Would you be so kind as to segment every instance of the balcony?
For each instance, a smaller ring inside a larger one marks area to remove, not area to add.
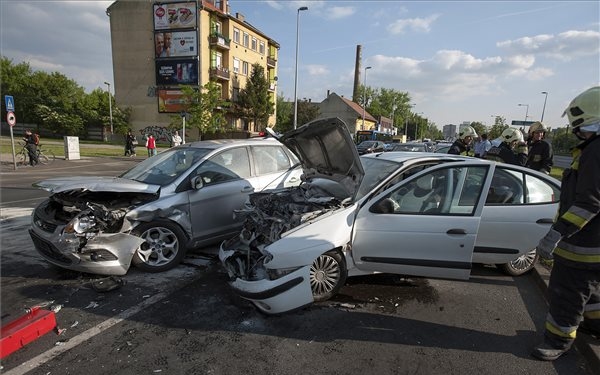
[[[276,62],[277,60],[273,57],[267,56],[267,66],[271,67],[275,67],[276,66]]]
[[[227,68],[217,67],[212,67],[214,68],[210,68],[209,73],[210,77],[213,78],[220,80],[224,80],[229,81],[230,79],[230,73],[228,69]]]
[[[230,40],[224,36],[220,34],[211,34],[209,37],[209,46],[219,48],[223,49],[228,50],[230,49]]]

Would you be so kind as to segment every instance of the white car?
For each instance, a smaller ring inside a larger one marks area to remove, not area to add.
[[[340,119],[316,120],[284,135],[278,139],[297,155],[303,164],[305,181],[299,186],[266,193],[252,193],[247,209],[238,213],[247,216],[244,228],[240,235],[223,243],[219,251],[220,260],[230,276],[230,285],[240,296],[251,301],[263,313],[278,314],[331,298],[344,284],[347,277],[379,272],[439,278],[469,279],[473,263],[495,264],[511,275],[523,274],[532,268],[537,258],[535,247],[548,230],[557,211],[559,198],[559,180],[523,167],[456,155],[408,152],[385,152],[359,157],[344,123]]]

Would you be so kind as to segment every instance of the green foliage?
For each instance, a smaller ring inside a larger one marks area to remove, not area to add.
[[[252,65],[252,73],[244,88],[239,92],[238,100],[234,106],[234,110],[239,117],[253,121],[255,125],[255,129],[265,129],[268,125],[269,116],[274,113],[274,106],[269,93],[269,83],[265,77],[264,69],[260,64],[256,63]]]
[[[200,135],[208,133],[222,132],[226,130],[227,124],[225,118],[225,110],[231,105],[221,97],[221,86],[213,81],[209,81],[199,90],[190,86],[180,86],[183,95],[185,110],[190,116],[186,123],[187,127],[199,129]],[[174,128],[178,128],[182,120],[180,115],[172,115],[170,127]]]
[[[496,138],[499,137],[504,130],[509,127],[506,123],[506,119],[504,117],[500,116],[496,116],[494,124],[493,124],[488,133],[488,139],[491,140]]]
[[[567,127],[562,129],[557,129],[553,131],[551,137],[552,137],[551,142],[554,153],[563,154],[569,154],[571,149],[581,142],[575,135],[571,133]]]
[[[276,109],[277,107],[276,119],[276,123],[274,127],[275,130],[280,133],[284,133],[289,130],[293,129],[293,113],[294,109],[293,102],[287,101],[284,98],[283,94],[279,94],[276,99],[277,100]]]

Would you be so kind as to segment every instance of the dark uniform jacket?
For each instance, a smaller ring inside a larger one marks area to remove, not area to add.
[[[527,153],[523,152],[518,153],[514,152],[506,142],[502,142],[499,146],[493,146],[487,153],[484,158],[490,160],[516,165],[524,166],[527,161]]]
[[[461,139],[456,139],[451,146],[448,151],[448,154],[461,155],[470,156],[474,156],[474,152],[471,147],[465,144]]]
[[[528,154],[528,158],[526,166],[532,169],[546,173],[550,173],[553,163],[553,154],[551,145],[547,141],[540,140],[540,141],[531,142]]]
[[[563,236],[554,252],[555,260],[567,262],[571,267],[600,270],[600,136],[596,136],[583,142],[573,149],[573,160],[571,166],[563,172],[560,201],[558,216],[553,228]]]

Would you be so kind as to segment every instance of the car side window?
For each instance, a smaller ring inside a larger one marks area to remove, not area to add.
[[[209,158],[200,165],[196,171],[196,175],[202,178],[204,185],[210,185],[233,180],[246,178],[250,176],[250,167],[248,154],[245,147],[239,147],[232,149],[226,150]]]
[[[486,205],[510,205],[523,204],[524,200],[523,181],[523,173],[497,166],[494,172],[486,200]]]
[[[277,146],[252,146],[252,152],[256,169],[258,175],[262,175],[285,171],[290,168],[290,162],[288,156],[282,148]]]
[[[560,189],[556,186],[549,183],[535,176],[526,174],[525,178],[526,184],[526,203],[551,203],[558,202],[560,198]]]

